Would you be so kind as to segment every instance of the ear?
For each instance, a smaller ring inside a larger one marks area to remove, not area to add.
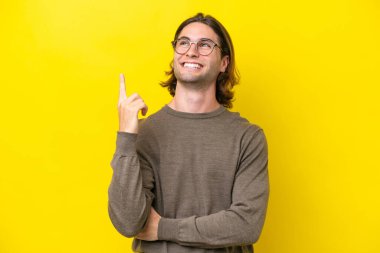
[[[225,72],[229,64],[229,57],[230,56],[226,55],[222,57],[221,61],[221,65],[220,72]]]

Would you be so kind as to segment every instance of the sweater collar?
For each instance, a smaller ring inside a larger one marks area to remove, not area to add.
[[[217,109],[213,111],[204,113],[193,113],[178,111],[173,109],[166,104],[163,108],[164,111],[174,116],[185,118],[200,119],[205,118],[209,118],[217,116],[226,111],[226,108],[223,106],[222,105]]]

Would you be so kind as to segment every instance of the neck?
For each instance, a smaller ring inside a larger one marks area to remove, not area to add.
[[[177,111],[193,113],[205,113],[213,111],[217,109],[221,106],[216,99],[216,85],[211,85],[203,89],[190,89],[185,87],[181,83],[177,82],[176,90],[175,95],[171,102],[167,105]]]

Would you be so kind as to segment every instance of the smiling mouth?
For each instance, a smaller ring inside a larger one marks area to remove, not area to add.
[[[182,63],[182,66],[186,68],[195,69],[200,69],[204,66],[203,65],[196,63],[192,63],[184,62],[186,63]]]

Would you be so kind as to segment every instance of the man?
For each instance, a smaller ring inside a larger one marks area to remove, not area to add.
[[[267,165],[268,161],[267,142],[262,129],[229,110],[233,96],[231,89],[237,82],[233,47],[230,37],[224,27],[214,18],[200,13],[182,22],[178,29],[173,42],[174,52],[172,70],[168,72],[169,80],[161,85],[168,88],[173,97],[170,103],[139,124],[138,115],[140,110],[144,116],[148,108],[138,93],[126,97],[124,79],[121,74],[119,104],[119,130],[117,134],[116,151],[111,162],[113,175],[109,190],[109,215],[116,229],[122,234],[128,237],[135,237],[132,247],[134,251],[151,253],[172,252],[253,252],[253,243],[257,241],[262,229],[266,213],[269,190]]]

